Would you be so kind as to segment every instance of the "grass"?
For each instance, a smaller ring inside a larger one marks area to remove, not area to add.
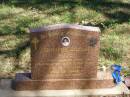
[[[86,1],[79,2],[65,1],[49,2],[35,3],[21,3],[17,2],[0,4],[0,68],[1,66],[0,71],[1,72],[0,76],[3,77],[13,76],[15,72],[22,72],[26,71],[26,72],[30,71],[30,50],[29,37],[29,33],[28,29],[30,28],[34,28],[45,25],[60,23],[74,23],[84,25],[99,26],[102,31],[100,37],[101,44],[100,53],[99,66],[103,65],[108,66],[115,63],[120,63],[118,64],[125,63],[129,65],[130,65],[130,48],[129,43],[130,45],[130,13],[129,9],[130,4],[129,0],[107,0],[103,1],[95,0],[90,0]]]

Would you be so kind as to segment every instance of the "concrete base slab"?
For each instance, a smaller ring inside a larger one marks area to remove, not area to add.
[[[79,89],[97,89],[106,88],[110,88],[115,86],[113,79],[110,72],[97,72],[97,78],[92,78],[86,79],[88,78],[76,79],[47,79],[39,80],[35,80],[31,78],[31,73],[17,73],[15,78],[12,82],[12,85],[13,89],[18,90],[16,91],[31,90],[62,90]]]
[[[1,80],[0,81],[0,97],[87,97],[91,95],[91,97],[97,97],[108,96],[112,95],[110,96],[116,95],[114,96],[121,95],[119,96],[117,97],[123,97],[122,95],[129,95],[125,97],[130,97],[130,92],[126,86],[124,86],[126,85],[122,83],[116,86],[111,88],[95,89],[81,89],[65,90],[47,90],[31,91],[16,91],[11,89],[11,80],[7,79],[3,79]]]

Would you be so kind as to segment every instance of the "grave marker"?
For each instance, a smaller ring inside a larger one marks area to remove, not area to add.
[[[66,89],[86,89],[99,88],[110,87],[114,85],[113,80],[111,79],[104,79],[102,80],[98,78],[97,74],[98,74],[97,70],[99,51],[99,43],[100,45],[99,39],[99,35],[100,29],[96,27],[85,26],[70,24],[55,24],[57,25],[52,25],[35,29],[30,30],[31,32],[31,73],[16,74],[16,78],[13,82],[13,85],[14,89],[19,90],[30,90],[51,89],[55,90]]]

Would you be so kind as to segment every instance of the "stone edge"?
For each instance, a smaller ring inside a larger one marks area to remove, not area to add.
[[[29,80],[21,81],[13,80],[12,83],[13,81],[12,87],[13,89],[18,91],[25,90],[59,90],[74,89],[94,89],[107,88],[111,88],[115,86],[115,83],[114,85],[113,80],[90,80],[82,81],[84,80],[80,81],[81,80],[77,81],[47,81],[41,80],[43,81],[37,80]],[[80,83],[82,84],[77,84]],[[89,85],[86,85],[87,84]]]
[[[95,32],[101,32],[99,27],[87,26],[80,25],[76,24],[53,24],[55,25],[43,26],[38,28],[32,29],[30,29],[30,32],[35,33],[36,32],[40,32],[53,30],[65,28],[75,29],[79,30],[83,30]]]

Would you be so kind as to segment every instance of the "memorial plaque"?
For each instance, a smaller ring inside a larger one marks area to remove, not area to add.
[[[46,26],[39,28],[35,29],[31,29],[31,36],[30,40],[31,42],[31,73],[29,74],[23,73],[25,74],[17,74],[15,79],[13,83],[15,87],[13,87],[17,90],[27,90],[48,89],[77,89],[98,88],[109,87],[113,86],[113,80],[107,79],[102,80],[98,78],[97,74],[97,70],[99,51],[99,35],[100,29],[97,27],[85,26],[70,24],[58,24],[54,25]]]

